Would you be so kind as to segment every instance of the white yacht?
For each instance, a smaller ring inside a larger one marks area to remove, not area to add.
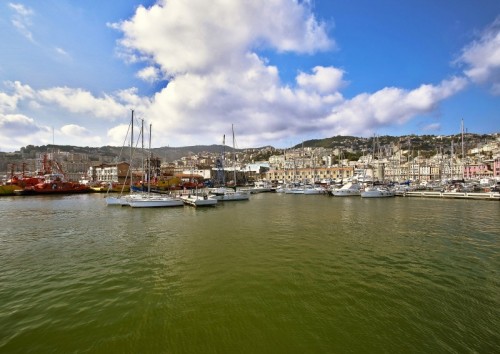
[[[309,185],[305,185],[303,189],[303,194],[308,195],[326,194],[326,190],[324,187],[318,186]]]
[[[160,207],[170,207],[183,206],[184,202],[181,199],[168,196],[156,195],[147,195],[141,198],[133,198],[129,200],[128,205],[134,208]]]
[[[249,200],[250,194],[250,190],[236,190],[231,188],[221,187],[213,188],[209,189],[209,196],[216,199],[220,201],[230,201],[245,200]]]
[[[384,186],[369,186],[371,187],[366,187],[364,191],[361,192],[361,197],[364,198],[376,198],[389,197],[393,197],[395,196],[395,192]]]
[[[202,196],[194,194],[191,195],[183,196],[182,195],[181,199],[183,202],[185,204],[197,207],[200,206],[215,206],[218,202],[218,200],[211,196],[206,195],[206,194]]]
[[[349,182],[340,188],[332,191],[332,195],[341,197],[344,196],[359,196],[361,193],[361,184],[360,184],[356,182]]]
[[[261,180],[255,182],[253,187],[250,189],[250,193],[254,194],[257,193],[267,192],[271,192],[272,188],[272,184],[268,181]]]

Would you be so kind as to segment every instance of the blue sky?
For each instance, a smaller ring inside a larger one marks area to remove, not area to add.
[[[500,132],[500,2],[496,0],[467,1],[463,0],[420,1],[322,0],[299,1],[281,0],[227,1],[223,0],[109,1],[29,0],[31,1],[0,1],[0,151],[13,151],[29,144],[42,145],[51,143],[84,146],[122,145],[133,108],[137,118],[152,126],[152,143],[154,147],[221,143],[223,134],[230,135],[233,124],[239,148],[268,145],[287,147],[305,140],[342,135],[360,136],[418,134],[457,134],[462,118],[468,132],[495,133]]]

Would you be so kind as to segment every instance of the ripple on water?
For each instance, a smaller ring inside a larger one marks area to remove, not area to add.
[[[101,197],[93,195],[64,198],[28,198],[0,200],[5,209],[1,216],[4,227],[0,232],[0,351],[13,352],[26,351],[169,352],[382,352],[498,352],[499,303],[498,224],[492,216],[499,211],[496,203],[396,198],[369,201],[358,198],[336,198],[269,194],[253,196],[250,202],[225,204],[209,209],[184,208],[140,210],[106,207]]]

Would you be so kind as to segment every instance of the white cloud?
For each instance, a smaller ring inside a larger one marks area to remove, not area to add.
[[[34,14],[33,10],[27,7],[22,4],[13,3],[9,3],[9,7],[14,10],[15,13],[12,18],[11,22],[16,29],[24,36],[29,40],[34,42],[33,34],[30,29],[31,25],[32,25],[31,18]]]
[[[432,123],[427,125],[422,128],[423,131],[435,132],[440,130],[441,128],[441,124],[437,123]]]
[[[34,95],[34,90],[27,85],[22,85],[20,82],[16,81],[14,82],[5,82],[4,84],[11,93],[0,92],[0,113],[11,112],[15,111],[18,107],[18,102],[25,99],[31,99]]]
[[[35,124],[34,120],[30,118],[20,114],[9,114],[7,115],[0,115],[0,130],[3,135],[7,136],[13,132],[21,130],[25,132],[36,132],[41,129]]]
[[[133,18],[112,26],[123,31],[124,37],[121,42],[123,50],[136,58],[145,56],[157,64],[167,76],[188,72],[193,73],[207,73],[218,67],[237,66],[248,51],[259,46],[270,47],[279,51],[292,51],[302,53],[312,53],[316,51],[329,49],[334,45],[327,35],[325,25],[318,22],[304,3],[286,0],[235,1],[217,0],[212,1],[196,0],[188,2],[177,0],[161,1],[147,9],[140,5]]]
[[[13,111],[17,106],[17,97],[12,95],[8,95],[7,93],[1,92],[0,93],[0,112],[2,112]]]
[[[65,50],[64,49],[59,47],[55,47],[54,49],[57,55],[60,57],[67,59],[71,59],[71,55]]]
[[[112,128],[107,131],[107,135],[108,141],[107,145],[116,146],[123,146],[129,143],[129,140],[127,140],[129,136],[130,132],[129,130],[129,126],[124,124],[119,125]]]
[[[500,94],[498,88],[500,84],[500,17],[496,17],[498,18],[482,33],[481,37],[470,44],[463,49],[462,53],[457,62],[463,64],[467,67],[463,73],[475,83],[491,85],[493,93]]]
[[[337,91],[346,84],[343,80],[343,76],[344,72],[338,68],[317,66],[313,68],[314,74],[310,75],[305,73],[300,73],[297,78],[297,82],[299,86],[309,90],[316,91],[323,94],[338,92]]]
[[[21,114],[4,114],[0,113],[0,149],[2,150],[13,151],[30,144],[46,144],[51,140],[48,140],[49,134],[49,128],[37,124],[34,119],[33,119]]]
[[[33,98],[35,94],[35,92],[29,85],[25,85],[18,81],[13,81],[15,82],[7,82],[5,83],[8,88],[10,88],[19,99]]]
[[[118,117],[123,117],[123,113],[127,111],[130,104],[138,103],[140,99],[129,91],[127,95],[122,94],[125,91],[119,91],[115,96],[106,94],[101,97],[96,97],[88,91],[65,87],[54,87],[56,88],[44,89],[37,92],[37,96],[41,102],[56,104],[70,112],[75,113],[81,113],[90,114],[95,117],[113,120]],[[119,98],[127,97],[128,101],[121,101]]]
[[[147,58],[148,66],[137,74],[144,79],[157,77],[156,66],[164,76],[170,77],[168,86],[156,93],[144,114],[153,124],[153,129],[172,139],[179,145],[200,143],[192,140],[194,135],[202,142],[219,142],[221,137],[233,123],[240,135],[239,140],[245,146],[274,142],[291,136],[320,131],[326,135],[339,132],[368,135],[378,127],[404,123],[417,115],[433,112],[442,100],[464,88],[466,80],[457,78],[445,81],[438,85],[423,85],[411,91],[395,88],[384,88],[372,94],[361,94],[347,101],[340,91],[346,84],[343,70],[334,67],[316,66],[309,73],[301,72],[296,76],[296,86],[284,86],[280,80],[278,68],[270,65],[254,51],[260,48],[307,53],[334,48],[335,42],[327,37],[326,25],[316,21],[306,2],[302,3],[284,0],[243,2],[227,2],[220,0],[208,3],[202,0],[188,3],[171,0],[161,2],[149,8],[139,7],[132,19],[113,26],[123,32],[122,48],[135,58]],[[173,144],[165,140],[159,144]]]
[[[66,135],[77,137],[83,137],[91,135],[90,131],[84,127],[73,124],[69,124],[64,126],[59,130]]]
[[[145,81],[150,82],[154,82],[160,79],[160,73],[158,69],[152,66],[148,66],[137,73],[137,77]]]
[[[466,87],[467,81],[463,78],[453,78],[444,81],[439,85],[423,85],[413,90],[409,91],[398,88],[385,88],[372,94],[361,94],[349,100],[334,108],[332,114],[325,120],[324,124],[332,129],[335,134],[346,135],[357,135],[368,136],[380,127],[392,125],[401,125],[415,116],[432,112],[441,101],[457,93]]]
[[[156,78],[160,73],[153,67],[160,68],[162,76],[170,78],[169,85],[154,95],[151,105],[143,114],[153,123],[153,130],[171,134],[180,144],[191,142],[193,134],[206,141],[218,142],[223,133],[234,123],[245,135],[240,138],[240,142],[252,143],[263,137],[285,136],[295,130],[307,125],[301,114],[306,114],[316,118],[329,112],[326,105],[339,101],[342,97],[336,90],[342,85],[342,71],[334,68],[316,67],[312,75],[302,74],[300,89],[282,87],[277,68],[269,65],[252,50],[267,48],[282,52],[312,53],[333,48],[335,44],[326,34],[326,25],[317,21],[306,3],[284,0],[242,2],[238,1],[229,2],[221,0],[209,2],[199,0],[188,3],[176,0],[161,1],[150,8],[139,7],[131,19],[112,26],[123,31],[122,50],[135,58],[148,58],[147,63],[153,63],[138,73],[142,79]]]
[[[274,0],[236,1],[215,0],[210,2],[199,0],[189,1],[167,0],[148,8],[140,6],[131,19],[110,26],[123,32],[121,48],[134,62],[141,61],[145,67],[135,75],[148,82],[168,78],[168,84],[150,97],[140,96],[136,87],[98,95],[82,88],[54,87],[35,89],[19,82],[6,83],[10,92],[0,92],[0,113],[12,113],[21,106],[40,109],[51,108],[67,121],[57,132],[68,142],[123,145],[128,125],[94,127],[72,119],[72,114],[85,117],[88,122],[128,121],[127,115],[134,108],[140,117],[153,124],[153,146],[172,146],[220,143],[223,134],[228,134],[233,123],[240,147],[272,144],[309,133],[318,136],[330,136],[334,134],[370,135],[380,127],[402,124],[419,115],[431,113],[437,109],[440,102],[466,87],[465,78],[445,80],[437,85],[423,85],[412,90],[390,87],[382,88],[376,92],[359,94],[351,99],[344,98],[341,91],[347,83],[344,78],[344,70],[329,66],[316,66],[298,73],[294,82],[286,85],[281,81],[279,69],[258,53],[260,49],[278,52],[312,53],[334,48],[335,42],[328,38],[326,25],[317,21],[308,7],[309,1]],[[16,134],[23,135],[21,128]]]
[[[102,139],[98,136],[94,135],[91,131],[84,127],[74,124],[69,124],[61,127],[59,132],[60,138],[62,137],[66,141],[77,141],[79,146],[94,146],[102,144]]]
[[[85,115],[88,124],[93,126],[92,130],[81,125],[71,124],[66,124],[59,128],[56,135],[60,144],[70,144],[96,146],[102,145],[104,141],[102,135],[104,128],[98,124],[92,123],[100,120],[109,121],[126,117],[132,107],[145,111],[150,104],[149,98],[139,96],[136,88],[132,88],[118,91],[112,94],[107,94],[97,97],[88,91],[64,87],[58,87],[40,90],[36,90],[29,86],[17,81],[15,82],[4,82],[7,92],[0,92],[0,148],[13,147],[14,149],[27,144],[46,144],[52,142],[52,127],[48,127],[41,123],[43,114],[37,114],[47,109],[55,112],[61,119],[68,120],[72,119],[72,113],[79,115]],[[23,114],[9,114],[21,110],[22,106],[28,107],[36,118],[31,118]],[[50,126],[58,125],[55,121],[51,119]]]

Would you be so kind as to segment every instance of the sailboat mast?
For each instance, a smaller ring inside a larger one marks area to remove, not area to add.
[[[141,137],[141,154],[142,166],[141,187],[141,191],[144,191],[144,183],[145,173],[144,154],[144,119],[141,119],[141,133],[140,131]]]
[[[464,124],[463,119],[462,117],[461,126],[461,148],[462,152],[461,157],[462,173],[462,177],[464,180],[465,176],[465,164],[464,145]]]
[[[130,151],[130,163],[129,167],[130,173],[130,189],[132,192],[133,180],[132,162],[133,154],[133,145],[134,137],[133,139],[134,123],[134,110],[131,110],[131,132]]]
[[[234,183],[235,189],[237,184],[236,181],[236,156],[235,143],[234,126],[232,123],[232,131],[233,149],[233,175]]]
[[[147,175],[148,179],[148,194],[150,193],[151,187],[151,161],[152,157],[151,148],[151,136],[152,124],[150,124],[149,135],[149,157],[147,167],[148,167],[148,171]]]

